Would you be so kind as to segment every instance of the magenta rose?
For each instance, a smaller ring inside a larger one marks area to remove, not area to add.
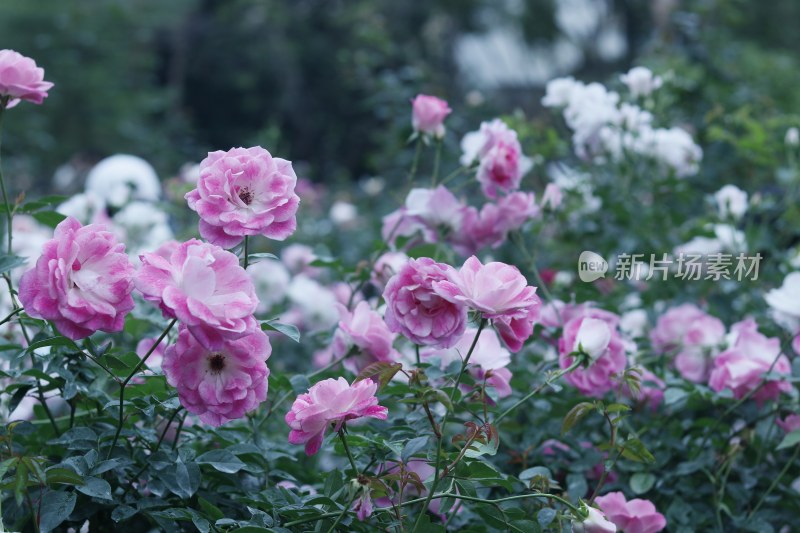
[[[220,151],[212,152],[200,163],[200,175],[196,189],[186,194],[189,207],[198,213],[200,219],[199,230],[201,235],[210,242],[225,248],[231,248],[239,244],[245,236],[262,235],[275,240],[284,240],[295,231],[299,198],[295,193],[297,178],[289,161],[279,158],[273,158],[268,151],[260,147],[234,148],[226,152]]]
[[[33,59],[24,56],[13,50],[5,49],[0,51],[0,98],[5,97],[9,98],[5,108],[15,107],[22,99],[40,105],[48,95],[49,89],[53,87],[53,83],[44,81],[44,70],[38,67]]]
[[[384,319],[390,330],[404,335],[416,344],[447,348],[453,346],[463,335],[467,320],[467,308],[462,304],[443,297],[433,287],[438,282],[444,282],[453,268],[425,257],[409,261],[388,282],[383,294],[387,306]]]
[[[201,421],[213,426],[218,426],[231,420],[244,417],[246,413],[256,408],[267,396],[269,370],[265,362],[271,356],[271,345],[265,333],[258,328],[250,334],[235,340],[226,340],[217,349],[209,350],[196,339],[185,326],[181,325],[176,344],[171,345],[165,350],[162,368],[169,384],[177,388],[181,404],[191,413],[198,415]]]
[[[27,313],[31,316],[52,321],[63,335],[74,340],[85,338],[97,331],[116,332],[123,330],[125,316],[134,308],[132,296],[134,269],[127,256],[124,244],[118,243],[114,235],[101,226],[95,225],[82,226],[75,218],[69,217],[57,225],[54,234],[54,238],[46,243],[35,267],[25,273],[20,280],[19,298]]]
[[[227,340],[232,340],[250,334],[259,327],[253,315],[259,302],[251,279],[245,270],[239,266],[239,260],[235,255],[214,245],[191,239],[173,250],[168,259],[156,253],[148,253],[141,256],[142,265],[135,277],[136,287],[148,301],[158,304],[165,316],[179,319],[203,345],[210,349],[217,349]]]
[[[376,395],[377,384],[371,380],[364,380],[350,384],[343,378],[322,380],[311,387],[308,392],[297,397],[284,419],[290,427],[289,442],[293,444],[305,444],[305,451],[308,456],[316,454],[321,446],[326,431],[332,426],[334,432],[338,431],[346,421],[366,417],[370,417],[382,420],[387,419],[388,409],[379,405]]]
[[[616,525],[623,533],[656,533],[666,528],[666,520],[662,514],[658,513],[652,502],[642,499],[634,499],[627,502],[623,492],[612,492],[596,498],[595,502],[608,519]]]
[[[418,94],[412,101],[412,126],[416,132],[425,133],[440,138],[444,136],[445,130],[443,123],[445,119],[452,111],[449,107],[446,101],[436,97],[422,94]]]

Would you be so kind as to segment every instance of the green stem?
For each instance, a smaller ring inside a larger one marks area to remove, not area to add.
[[[353,476],[354,478],[358,477],[359,472],[354,459],[347,443],[345,432],[344,433],[345,427],[344,425],[339,429],[338,433],[351,466],[353,470]]]
[[[7,251],[8,255],[12,255],[12,227],[13,213],[10,206],[9,197],[6,188],[2,170],[2,165],[0,159],[0,189],[2,189],[3,198],[6,211],[7,229]],[[5,109],[10,97],[6,96],[0,98],[0,153],[1,155],[2,139],[2,120]]]
[[[24,309],[21,307],[15,309],[1,321],[0,320],[0,325],[2,325],[6,323],[12,319],[16,314],[20,313]]]
[[[768,489],[762,496],[753,510],[747,516],[746,522],[750,520],[753,516],[760,508],[766,499],[777,486],[780,481],[788,471],[791,466],[795,464],[795,462],[800,454],[800,445],[796,445],[795,450],[789,461],[785,465],[781,472],[779,474],[773,481]]]
[[[358,493],[357,491],[350,499],[349,503],[343,507],[343,508],[332,525],[327,531],[329,533],[333,532],[338,525],[350,509],[351,506],[357,497]]]
[[[436,144],[436,148],[434,162],[434,168],[433,170],[431,187],[435,189],[439,173],[440,164],[442,147],[443,144],[442,139],[437,139]]]
[[[121,432],[124,421],[124,394],[126,386],[138,372],[147,360],[164,339],[172,328],[177,323],[177,319],[173,319],[164,330],[145,355],[141,359],[124,381],[120,383],[119,412],[117,429],[111,446],[109,449],[107,458],[110,458],[117,443]]]
[[[249,262],[249,236],[245,236],[244,238],[243,255],[244,255],[243,260],[243,267],[245,270],[248,268]]]
[[[575,359],[570,367],[558,371],[551,375],[545,382],[504,411],[497,417],[495,418],[494,423],[496,425],[517,408],[527,402],[532,397],[544,388],[567,373],[571,372],[580,366],[581,362],[580,358],[575,358]]]
[[[428,496],[424,500],[423,506],[415,523],[412,533],[417,531],[421,523],[422,518],[426,513],[429,507],[431,501],[440,481],[440,467],[439,462],[442,449],[443,440],[447,422],[451,410],[447,410],[443,418],[440,428],[439,437],[437,440],[437,451],[435,457],[435,469],[434,478]],[[487,323],[487,319],[482,317],[478,329],[467,354],[463,361],[453,389],[450,396],[450,402],[452,406],[462,378],[482,332]]]
[[[421,153],[422,145],[421,138],[418,138],[416,142],[414,158],[413,159],[411,168],[409,172],[409,176],[408,180],[409,184],[413,184],[414,178],[415,178]]]

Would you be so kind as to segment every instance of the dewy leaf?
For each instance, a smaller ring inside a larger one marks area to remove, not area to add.
[[[300,334],[298,329],[296,326],[279,322],[275,320],[269,320],[261,323],[261,329],[266,330],[277,331],[290,338],[296,342],[300,343]]]
[[[783,439],[776,449],[779,450],[791,447],[797,445],[800,441],[800,429],[797,429],[785,435]]]
[[[78,491],[89,496],[107,500],[112,500],[111,492],[111,488],[108,482],[100,478],[94,477],[89,477],[85,479],[85,483],[76,487]]]
[[[228,450],[212,450],[196,458],[195,462],[199,464],[208,464],[220,472],[229,473],[236,473],[247,465]]]
[[[367,379],[376,378],[379,384],[379,388],[383,388],[394,376],[398,372],[402,369],[402,363],[375,362],[361,370],[354,382],[361,381]]]
[[[581,402],[573,407],[567,414],[564,419],[562,424],[561,433],[563,435],[567,433],[581,419],[594,409],[594,404],[590,402]]]
[[[41,504],[40,525],[40,533],[48,533],[56,528],[67,519],[74,509],[77,497],[74,492],[56,491],[46,491]]]

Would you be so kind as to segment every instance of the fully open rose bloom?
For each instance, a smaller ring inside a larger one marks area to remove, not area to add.
[[[741,398],[761,385],[765,373],[769,372],[791,376],[791,364],[786,356],[781,354],[780,340],[776,338],[768,338],[757,331],[757,325],[754,320],[748,319],[732,326],[731,330],[735,338],[733,345],[715,358],[708,385],[717,392],[727,388],[732,390],[736,398]],[[788,381],[770,380],[752,396],[758,402],[777,398],[781,392],[791,392],[792,386]]]
[[[500,336],[511,350],[517,352],[532,333],[534,323],[538,317],[540,301],[536,293],[536,288],[528,285],[525,278],[516,267],[499,262],[491,262],[484,265],[473,255],[464,264],[460,270],[449,269],[447,281],[434,283],[435,291],[450,302],[462,304],[482,313],[484,318],[491,319]]]
[[[387,419],[388,409],[379,405],[376,395],[377,384],[369,379],[350,384],[342,376],[337,379],[331,378],[318,382],[309,389],[308,393],[299,395],[284,419],[290,427],[289,442],[293,444],[305,444],[305,453],[310,456],[317,453],[323,441],[325,432],[333,424],[333,431],[338,431],[346,421],[364,417],[370,417],[382,420]]]
[[[453,346],[461,337],[465,329],[467,320],[467,310],[463,304],[443,297],[434,288],[434,284],[445,281],[453,268],[424,257],[414,260],[410,260],[388,282],[383,294],[387,306],[384,319],[390,330],[404,335],[416,344],[447,348]]]
[[[38,67],[33,59],[24,56],[13,50],[5,49],[0,51],[0,97],[11,97],[5,108],[15,107],[22,99],[40,105],[48,95],[49,89],[53,87],[53,83],[44,81],[44,70]]]
[[[20,280],[19,297],[27,313],[32,316],[53,321],[60,332],[68,338],[75,340],[87,337],[97,331],[115,332],[123,330],[125,316],[134,308],[134,302],[132,298],[134,268],[125,253],[125,244],[118,243],[113,235],[102,226],[94,225],[82,226],[76,219],[69,217],[56,226],[53,239],[47,242],[34,268],[26,272]]]
[[[445,129],[443,123],[445,119],[452,111],[449,107],[446,101],[436,97],[422,94],[418,94],[412,101],[412,125],[415,131],[430,134],[438,138],[444,137]]]
[[[289,161],[274,157],[262,147],[246,148],[234,148],[226,152],[220,151],[212,152],[200,163],[200,175],[197,188],[186,194],[189,207],[197,212],[200,217],[199,232],[206,240],[225,248],[231,248],[240,243],[245,236],[262,235],[275,240],[284,240],[296,230],[296,214],[300,199],[295,193],[297,178]]]
[[[652,502],[642,499],[634,499],[627,502],[623,492],[612,492],[596,498],[595,502],[609,520],[615,524],[622,533],[656,533],[666,528],[666,520],[662,514],[658,513]]]
[[[614,387],[614,377],[624,371],[627,362],[623,341],[616,329],[618,318],[614,315],[604,311],[587,308],[584,315],[571,318],[565,325],[562,337],[559,341],[559,366],[564,370],[574,363],[573,353],[581,349],[592,358],[588,368],[578,368],[566,375],[567,381],[588,396],[601,397]]]
[[[174,248],[167,259],[157,253],[148,253],[141,256],[142,265],[135,277],[136,288],[143,293],[145,299],[158,304],[165,316],[179,319],[203,345],[210,349],[217,349],[227,340],[235,339],[252,333],[258,326],[253,314],[259,304],[252,281],[246,271],[240,267],[238,257],[214,245],[192,239]]]
[[[461,158],[462,165],[468,166],[477,160],[479,164],[477,174],[477,178],[485,195],[490,198],[496,198],[499,192],[508,192],[518,189],[522,178],[532,167],[532,161],[522,154],[522,149],[515,131],[511,130],[506,124],[498,119],[481,124],[480,130],[466,134],[461,143],[463,154]]]
[[[185,326],[181,325],[177,343],[168,347],[165,351],[162,368],[169,384],[177,388],[181,404],[190,412],[199,416],[200,420],[212,426],[218,426],[228,421],[243,417],[267,398],[269,370],[265,362],[271,354],[271,347],[268,337],[259,329],[248,335],[235,340],[226,340],[218,349],[210,350],[198,342]]]

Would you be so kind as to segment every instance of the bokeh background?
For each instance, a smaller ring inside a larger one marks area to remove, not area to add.
[[[772,119],[793,121],[800,112],[800,3],[796,0],[556,0],[109,0],[3,0],[0,4],[0,43],[36,59],[56,85],[45,106],[21,106],[4,130],[4,163],[18,190],[68,194],[81,189],[84,174],[97,160],[115,153],[131,153],[149,160],[163,178],[175,175],[183,163],[200,161],[208,150],[260,144],[276,154],[294,161],[300,175],[329,184],[394,172],[385,163],[391,160],[401,175],[411,154],[399,152],[410,132],[408,100],[420,91],[447,97],[455,111],[447,125],[458,134],[475,128],[478,120],[497,113],[524,113],[530,124],[553,119],[538,106],[545,82],[552,77],[570,74],[582,80],[603,80],[640,62],[662,72],[678,69],[686,83],[678,97],[704,127],[699,136],[749,129],[736,139],[760,133],[748,130]],[[769,159],[763,144],[751,139],[757,153],[742,152],[748,157]],[[738,110],[716,125],[713,118],[729,111],[725,106]],[[735,168],[742,151],[725,162]]]

